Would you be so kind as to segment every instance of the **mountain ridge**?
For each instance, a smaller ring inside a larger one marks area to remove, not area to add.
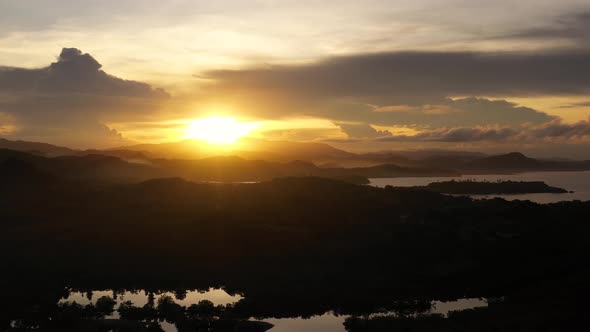
[[[233,150],[206,151],[203,142],[192,140],[154,144],[142,144],[102,150],[76,150],[44,143],[0,139],[0,148],[29,154],[23,158],[44,157],[55,157],[60,158],[76,156],[85,157],[86,163],[93,158],[98,162],[97,155],[113,157],[134,164],[140,164],[154,168],[173,165],[177,168],[186,168],[192,165],[211,163],[214,159],[228,166],[231,159],[236,164],[240,164],[244,167],[243,172],[253,167],[258,160],[258,167],[267,169],[270,174],[283,173],[276,171],[278,163],[302,162],[313,165],[313,171],[309,171],[309,165],[306,173],[320,174],[330,172],[350,175],[351,169],[363,173],[355,175],[381,177],[388,174],[393,176],[448,176],[462,174],[492,174],[515,173],[533,171],[573,171],[590,170],[590,161],[578,160],[537,159],[528,157],[520,152],[512,152],[490,156],[479,153],[456,151],[421,151],[412,152],[396,151],[371,152],[358,154],[338,149],[323,143],[312,143],[258,140],[254,139],[243,140],[249,145],[240,146]],[[303,166],[295,164],[289,166],[301,170]],[[266,160],[267,164],[259,163]],[[394,173],[395,166],[398,171]]]

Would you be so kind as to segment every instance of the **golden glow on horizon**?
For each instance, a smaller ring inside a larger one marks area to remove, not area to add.
[[[206,141],[207,143],[212,144],[227,145],[235,143],[238,139],[249,135],[251,131],[257,127],[257,123],[245,122],[240,122],[233,118],[229,117],[210,117],[206,118],[192,120],[188,127],[186,127],[184,138],[188,138]]]
[[[323,138],[345,138],[339,128],[329,120],[316,118],[288,118],[276,120],[256,119],[245,120],[232,115],[238,113],[233,109],[227,109],[217,106],[210,106],[217,112],[205,113],[200,113],[204,115],[187,118],[179,118],[161,121],[129,122],[111,122],[105,123],[108,127],[116,130],[126,138],[135,143],[144,143],[153,144],[169,142],[175,142],[185,139],[194,139],[195,137],[191,135],[195,129],[194,124],[204,119],[217,118],[229,118],[239,125],[245,125],[250,130],[245,136],[258,139],[273,140],[309,141],[318,137]],[[234,147],[242,142],[238,139],[234,144],[226,144],[227,147]],[[221,144],[216,144],[215,149],[221,148]],[[305,135],[301,135],[302,130]]]

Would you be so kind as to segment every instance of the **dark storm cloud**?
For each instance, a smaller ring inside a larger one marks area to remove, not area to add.
[[[110,75],[101,70],[102,65],[90,55],[74,48],[64,48],[59,56],[58,61],[45,68],[37,69],[5,68],[0,69],[0,91],[15,92],[31,92],[55,94],[72,94],[76,93],[109,96],[122,96],[152,98],[160,98],[168,96],[162,89],[153,89],[150,85],[140,82],[124,80]]]
[[[521,106],[502,100],[491,100],[483,98],[469,98],[452,99],[445,98],[438,101],[434,104],[428,104],[415,106],[411,105],[398,105],[378,107],[366,116],[373,123],[391,125],[417,125],[439,127],[474,126],[490,124],[505,125],[528,123],[544,123],[553,119],[553,117],[530,108]]]
[[[122,135],[104,125],[104,120],[138,119],[156,111],[169,96],[164,90],[152,88],[149,84],[122,79],[108,74],[101,69],[101,64],[90,55],[74,48],[64,48],[56,61],[47,67],[36,69],[10,68],[4,67],[0,68],[0,113],[6,115],[11,121],[10,125],[19,130],[10,134],[15,138],[40,140],[69,145],[76,144],[87,146],[102,146],[122,141]]]
[[[332,58],[306,65],[292,66],[274,66],[253,69],[209,71],[206,76],[216,81],[218,88],[223,90],[266,89],[273,91],[290,92],[309,97],[371,97],[375,99],[390,96],[412,97],[471,96],[510,96],[564,94],[582,94],[590,91],[590,52],[566,51],[545,53],[485,53],[463,52],[403,52],[359,55]]]
[[[211,95],[220,96],[239,105],[250,112],[263,117],[286,117],[294,115],[314,116],[330,119],[336,122],[355,122],[386,126],[401,125],[420,125],[426,127],[453,127],[487,125],[517,125],[527,123],[544,123],[555,118],[542,112],[508,102],[503,98],[571,94],[582,95],[590,92],[590,53],[577,51],[562,51],[545,53],[408,52],[384,53],[336,57],[304,65],[286,65],[236,70],[210,71],[204,76],[211,80],[207,90]],[[476,96],[496,97],[502,100],[493,100]],[[457,96],[475,96],[466,98],[448,98]]]

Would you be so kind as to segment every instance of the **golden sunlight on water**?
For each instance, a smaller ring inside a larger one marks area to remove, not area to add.
[[[189,306],[197,303],[202,300],[208,300],[212,302],[216,305],[224,305],[237,302],[243,298],[239,295],[230,295],[222,289],[216,288],[210,288],[206,291],[190,290],[183,294],[180,298],[178,294],[170,292],[157,293],[154,299],[156,303],[161,296],[170,296],[179,304],[185,306]],[[97,290],[90,293],[78,292],[71,292],[67,298],[60,299],[60,302],[75,302],[82,305],[86,305],[91,303],[95,303],[100,297],[105,296],[115,297],[112,290]],[[130,301],[137,306],[142,306],[148,303],[148,295],[146,291],[142,290],[136,291],[125,291],[117,296],[117,304],[126,301]]]

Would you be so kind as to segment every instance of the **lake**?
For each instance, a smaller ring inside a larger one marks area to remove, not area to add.
[[[346,332],[343,323],[348,316],[338,316],[332,313],[327,313],[320,316],[314,316],[310,318],[293,318],[271,319],[264,320],[275,325],[269,332]],[[450,311],[459,311],[487,306],[487,300],[479,298],[466,298],[453,301],[432,301],[433,307],[432,314],[441,314],[446,316]]]
[[[322,315],[305,318],[298,317],[290,318],[272,318],[263,320],[275,326],[269,332],[346,332],[343,323],[348,316],[339,315],[329,312]],[[208,300],[217,305],[224,305],[238,302],[243,296],[229,294],[222,289],[216,288],[201,291],[193,290],[188,291],[180,298],[172,292],[157,293],[154,297],[155,303],[161,296],[171,296],[177,304],[189,306],[203,300]],[[453,301],[432,301],[433,308],[431,313],[447,315],[450,311],[458,311],[487,306],[487,300],[480,298],[466,298]],[[60,300],[60,303],[69,302],[75,302],[82,305],[93,304],[102,296],[107,296],[115,298],[115,293],[111,290],[97,290],[88,293],[74,291],[70,292],[69,296]],[[142,306],[148,303],[148,293],[142,289],[134,291],[126,291],[116,294],[117,307],[125,301],[130,301],[136,306]],[[175,325],[163,320],[160,325],[165,332],[178,332]],[[119,319],[119,313],[115,310],[112,315],[105,318]]]
[[[500,180],[523,181],[542,181],[551,186],[562,188],[574,192],[570,193],[557,194],[549,193],[525,194],[503,195],[470,195],[474,198],[487,198],[500,197],[509,200],[528,200],[539,203],[550,203],[573,200],[590,201],[590,171],[579,171],[575,172],[533,172],[513,174],[507,174],[467,175],[456,177],[411,177],[389,178],[372,178],[370,185],[381,187],[388,185],[399,187],[424,186],[434,182],[438,182],[454,180],[465,180],[470,179],[478,181],[489,181],[494,182]]]

